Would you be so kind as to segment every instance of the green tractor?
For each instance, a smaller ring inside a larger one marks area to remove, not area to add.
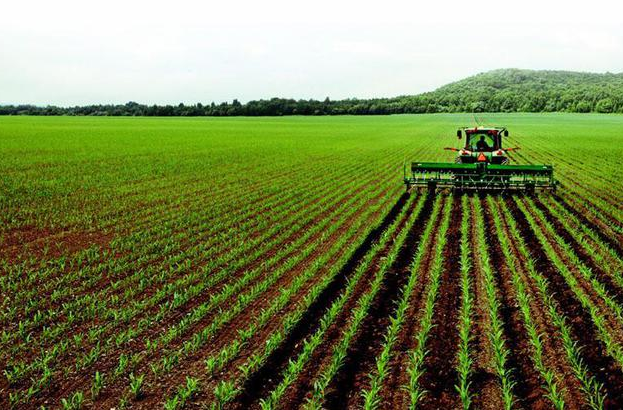
[[[461,148],[444,148],[458,153],[455,163],[415,162],[411,163],[411,171],[409,176],[405,164],[404,171],[404,181],[408,192],[413,187],[423,186],[434,192],[438,188],[449,188],[453,190],[498,191],[521,191],[533,194],[536,190],[550,190],[555,191],[557,182],[554,178],[552,165],[509,165],[508,152],[520,149],[518,148],[504,148],[503,143],[503,137],[508,137],[508,129],[501,127],[475,127],[473,128],[462,128],[457,131],[459,142],[465,135],[465,145]]]

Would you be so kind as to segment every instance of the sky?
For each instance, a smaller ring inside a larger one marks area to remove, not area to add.
[[[611,0],[574,1],[524,0],[520,1],[488,0],[457,1],[429,0],[342,1],[336,0],[295,1],[269,0],[258,1],[204,0],[153,1],[112,0],[101,2],[60,0],[52,1],[7,2],[0,5],[0,104],[74,105],[137,102],[149,104],[204,103],[277,97],[325,99],[387,97],[425,92],[473,74],[499,68],[550,69],[623,73],[623,2]]]

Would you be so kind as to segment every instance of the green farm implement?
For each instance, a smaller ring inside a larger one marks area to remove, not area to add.
[[[504,128],[482,128],[476,127],[458,129],[457,136],[460,141],[465,133],[465,145],[461,148],[444,148],[458,153],[454,163],[420,162],[412,162],[409,173],[405,163],[404,172],[404,180],[407,190],[413,187],[426,187],[432,191],[438,188],[449,188],[455,190],[496,191],[522,191],[530,193],[540,190],[555,190],[557,182],[554,178],[553,165],[510,165],[507,153],[519,148],[503,148],[502,138],[508,136],[508,131]]]

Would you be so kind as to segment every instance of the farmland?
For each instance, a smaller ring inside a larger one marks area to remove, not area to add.
[[[378,117],[194,118],[153,118],[3,117],[0,126],[0,408],[264,408],[556,408],[621,408],[623,404],[623,200],[623,116],[590,114],[483,114],[489,124],[508,126],[511,144],[523,148],[511,154],[515,163],[552,163],[561,186],[554,194],[493,196],[404,193],[402,167],[405,160],[451,161],[456,127],[474,124],[467,113]]]

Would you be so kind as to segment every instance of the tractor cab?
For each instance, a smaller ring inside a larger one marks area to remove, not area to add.
[[[502,144],[502,136],[508,136],[508,131],[504,128],[476,128],[462,128],[457,131],[457,136],[460,140],[465,134],[465,143],[463,147],[457,151],[459,154],[455,162],[468,164],[480,162],[485,162],[495,164],[505,164],[509,161]]]

